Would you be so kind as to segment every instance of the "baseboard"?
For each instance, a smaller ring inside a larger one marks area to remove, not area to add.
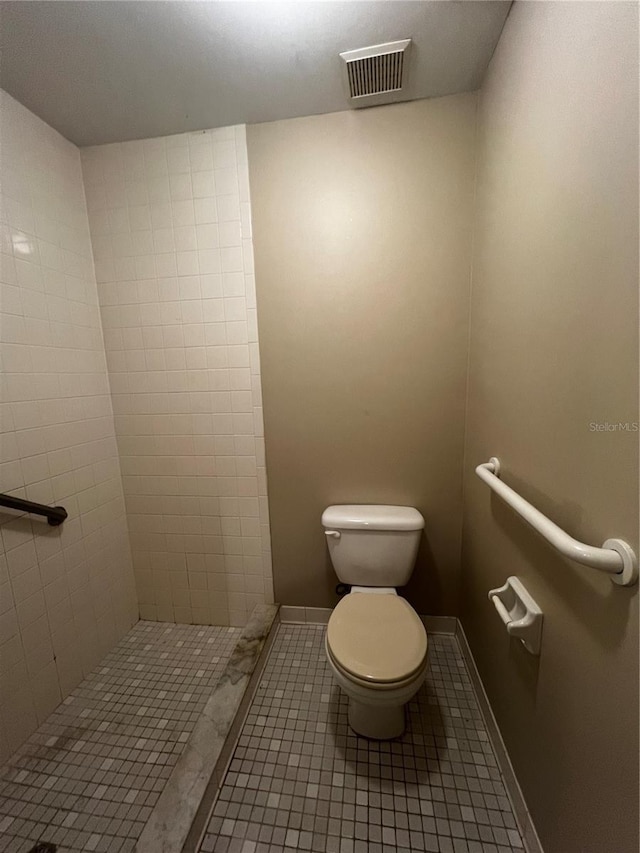
[[[280,605],[279,618],[282,623],[309,624],[327,624],[332,611],[332,608],[324,608]],[[426,629],[429,633],[440,634],[456,634],[457,626],[457,618],[450,616],[432,616],[422,615],[421,618]]]
[[[448,616],[436,616],[422,615],[421,619],[426,629],[429,634],[442,634],[455,635],[457,631],[457,627],[458,621],[456,617]]]
[[[506,790],[510,800],[528,853],[543,853],[542,847],[511,762],[478,670],[461,622],[455,618],[456,626],[455,634],[479,702],[481,712],[484,718],[490,740],[505,783]]]
[[[332,608],[324,608],[297,606],[292,606],[280,605],[279,618],[282,623],[286,623],[327,624],[332,611]]]

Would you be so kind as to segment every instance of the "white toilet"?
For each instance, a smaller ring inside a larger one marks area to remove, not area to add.
[[[424,523],[422,515],[413,507],[373,505],[338,505],[329,507],[323,512],[322,521],[333,565],[340,581],[351,586],[351,592],[344,596],[333,611],[328,623],[325,644],[328,660],[338,684],[349,698],[348,720],[352,730],[365,737],[382,740],[401,736],[405,727],[405,705],[413,697],[425,680],[427,667],[427,636],[422,621],[406,600],[397,594],[396,587],[405,585],[411,576]]]

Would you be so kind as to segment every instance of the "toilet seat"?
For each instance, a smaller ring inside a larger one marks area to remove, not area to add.
[[[349,680],[364,687],[383,690],[396,689],[414,681],[425,669],[428,643],[426,632],[421,620],[406,600],[394,593],[373,594],[360,592],[352,592],[341,600],[333,611],[327,627],[326,646],[334,665]]]
[[[388,693],[396,693],[403,690],[408,687],[412,689],[416,682],[420,682],[424,679],[424,674],[427,668],[427,661],[426,657],[421,667],[410,676],[402,680],[385,682],[374,682],[359,678],[352,673],[344,669],[332,653],[325,638],[325,646],[327,654],[335,672],[343,677],[351,686],[365,689],[368,694],[374,693],[381,698]],[[411,693],[416,692],[413,688]]]

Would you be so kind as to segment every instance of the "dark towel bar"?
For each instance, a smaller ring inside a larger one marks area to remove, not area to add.
[[[67,517],[67,512],[62,506],[52,507],[4,494],[0,494],[0,507],[4,507],[47,517],[48,524],[52,526],[60,526]]]

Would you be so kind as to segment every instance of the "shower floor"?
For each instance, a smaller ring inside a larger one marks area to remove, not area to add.
[[[136,842],[204,706],[222,672],[242,631],[236,628],[183,625],[140,621],[30,738],[0,771],[0,849],[5,853],[27,853],[39,840],[56,844],[59,851],[96,851],[100,853],[124,853],[135,849]]]
[[[523,844],[463,658],[454,636],[430,635],[428,682],[410,704],[410,724],[404,736],[395,742],[375,743],[356,736],[347,725],[347,700],[335,685],[325,657],[323,626],[281,624],[276,637],[200,845],[200,853],[272,853],[297,850],[336,853],[390,853],[394,851],[439,851],[443,853],[523,853]]]

